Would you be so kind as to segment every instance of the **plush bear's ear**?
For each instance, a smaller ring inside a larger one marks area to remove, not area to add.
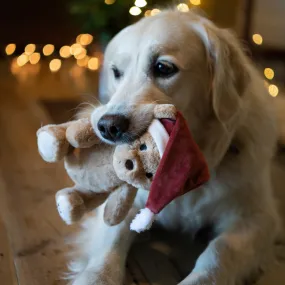
[[[100,142],[99,138],[97,137],[89,119],[85,118],[76,121],[71,124],[70,125],[67,129],[66,132],[66,136],[68,141],[73,147],[78,148],[88,148],[99,142]]]
[[[104,220],[108,225],[113,226],[118,224],[121,223],[128,213],[133,204],[137,191],[137,189],[130,185],[126,183],[125,183],[117,189],[112,193],[110,195],[107,201],[104,211]]]

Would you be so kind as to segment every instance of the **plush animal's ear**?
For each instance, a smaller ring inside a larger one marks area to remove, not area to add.
[[[242,98],[249,81],[249,73],[247,69],[248,63],[236,38],[230,31],[223,29],[219,29],[206,20],[194,25],[195,29],[200,36],[204,43],[208,54],[212,79],[211,93],[212,97],[212,105],[214,113],[219,121],[227,127],[238,117],[242,102]]]

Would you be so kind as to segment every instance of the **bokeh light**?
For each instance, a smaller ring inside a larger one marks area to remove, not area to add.
[[[17,63],[19,67],[20,65],[20,67],[25,65],[29,60],[29,58],[27,54],[24,54],[20,55],[17,59]]]
[[[142,10],[138,7],[134,6],[130,8],[129,13],[134,16],[139,16],[137,15],[141,14]]]
[[[54,59],[49,63],[49,67],[52,72],[57,72],[61,67],[61,60],[59,59]]]
[[[146,10],[144,16],[147,17],[151,16],[151,12],[153,12],[151,10],[147,10],[147,12]]]
[[[201,0],[190,0],[190,2],[192,5],[196,5],[197,6],[201,4]]]
[[[71,47],[69,46],[62,46],[60,49],[59,53],[61,57],[65,58],[69,58],[71,55]]]
[[[270,68],[265,68],[264,70],[264,74],[267,79],[272,80],[274,77],[274,71]]]
[[[54,49],[54,45],[50,44],[48,44],[44,46],[43,49],[43,53],[45,56],[49,56],[53,53],[55,48]]]
[[[77,65],[81,67],[87,67],[88,65],[89,60],[90,58],[89,56],[85,56],[85,57],[81,59],[77,59]]]
[[[7,55],[11,55],[15,52],[16,48],[16,44],[12,43],[10,44],[8,44],[5,49],[5,51]]]
[[[269,93],[272,97],[276,97],[278,95],[279,91],[278,87],[276,85],[272,84],[268,86],[268,89]]]
[[[177,9],[181,12],[188,12],[189,10],[189,8],[187,4],[183,3],[177,5]]]
[[[39,62],[40,58],[41,58],[40,53],[34,53],[30,55],[29,60],[31,64],[37,64]]]
[[[25,52],[27,55],[31,55],[33,52],[34,54],[34,52],[36,48],[35,44],[28,44],[25,48]]]
[[[105,0],[105,4],[110,5],[114,4],[116,1],[117,0]]]
[[[158,9],[153,9],[151,12],[151,16],[154,16],[160,13],[161,11]]]
[[[82,46],[80,44],[76,43],[72,45],[71,44],[70,51],[71,55],[76,55],[80,54],[82,50]]]
[[[148,3],[144,0],[136,0],[135,2],[135,6],[136,6],[141,8],[146,6],[147,4]]]
[[[82,48],[80,53],[79,54],[75,54],[74,57],[77,59],[82,59],[86,56],[87,52],[85,48]]]
[[[20,71],[20,68],[17,62],[18,59],[17,58],[13,58],[13,59],[11,63],[10,69],[12,74],[15,75]]]
[[[258,45],[261,45],[263,43],[263,39],[261,35],[259,34],[254,34],[252,37],[253,42]]]
[[[99,62],[98,58],[94,57],[93,57],[89,59],[88,64],[88,68],[91,70],[98,70],[99,66]]]
[[[85,46],[91,44],[91,43],[93,40],[93,36],[89,34],[82,34],[78,39],[77,43],[78,43]]]

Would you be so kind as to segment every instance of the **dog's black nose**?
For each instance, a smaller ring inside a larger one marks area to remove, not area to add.
[[[98,129],[100,132],[103,138],[114,142],[120,140],[123,134],[128,130],[129,126],[129,119],[122,115],[105,115],[103,116],[102,116],[98,123]]]

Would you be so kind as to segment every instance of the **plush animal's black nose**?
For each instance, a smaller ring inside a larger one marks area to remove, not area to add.
[[[123,134],[128,130],[129,126],[129,119],[122,115],[105,115],[103,116],[102,116],[98,123],[98,129],[100,132],[103,138],[114,142],[120,140]]]

